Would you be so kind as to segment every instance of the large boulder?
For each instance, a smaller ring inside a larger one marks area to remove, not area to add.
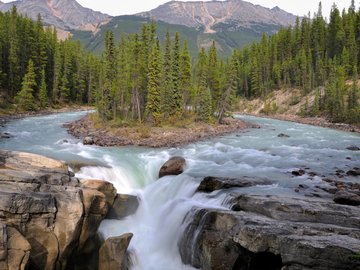
[[[185,169],[186,164],[186,160],[183,157],[177,156],[171,158],[166,162],[163,165],[160,169],[159,174],[159,178],[170,175],[177,175],[182,174]]]
[[[133,235],[132,233],[128,233],[117,237],[108,238],[101,247],[99,253],[99,270],[126,270],[129,261],[128,258],[128,254],[127,250]]]
[[[360,211],[359,207],[340,205],[319,199],[304,199],[263,195],[254,195],[234,194],[229,199],[230,204],[229,208],[234,208],[238,211],[194,208],[191,213],[187,215],[187,226],[183,236],[179,243],[180,252],[184,263],[206,270],[258,269],[277,270],[283,269],[292,270],[306,269],[321,270],[333,270],[360,269],[360,261],[358,257],[360,249]]]
[[[117,194],[115,198],[114,202],[110,208],[106,217],[106,219],[120,219],[130,215],[134,214],[138,208],[139,204],[139,201],[137,197],[133,195]]]
[[[359,206],[360,204],[360,196],[357,194],[351,192],[345,191],[340,191],[342,190],[335,192],[334,201],[336,203],[346,205]]]
[[[29,269],[75,269],[83,254],[92,252],[95,247],[92,240],[96,238],[97,231],[116,195],[116,191],[112,184],[97,180],[83,180],[82,183],[68,170],[68,166],[63,162],[33,154],[4,151],[0,151],[0,223],[17,229],[30,245],[28,263],[24,262]],[[12,256],[7,258],[16,258]]]

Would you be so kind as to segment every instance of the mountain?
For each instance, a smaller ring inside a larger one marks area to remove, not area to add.
[[[35,19],[40,13],[46,25],[52,25],[58,28],[59,38],[67,37],[70,32],[75,40],[80,40],[89,50],[99,53],[104,49],[104,39],[106,31],[112,30],[118,40],[121,33],[134,33],[140,31],[143,24],[153,20],[157,21],[159,38],[163,41],[166,31],[179,32],[182,38],[188,40],[191,54],[195,57],[200,47],[208,48],[214,40],[221,55],[228,56],[234,48],[240,48],[261,38],[262,33],[272,34],[278,31],[280,27],[294,24],[297,17],[276,7],[271,9],[256,5],[240,0],[183,2],[179,1],[172,1],[164,4],[150,11],[128,16],[120,16],[114,17],[83,7],[75,0],[20,0],[7,3],[0,2],[0,11],[8,11],[15,4],[19,12]]]
[[[46,25],[52,25],[63,30],[72,30],[76,29],[79,30],[94,31],[103,23],[108,21],[111,17],[105,14],[91,10],[82,6],[75,0],[21,0],[8,3],[0,3],[0,11],[7,11],[11,9],[14,4],[19,12],[26,15],[34,19],[40,14],[43,20]]]
[[[205,33],[213,33],[229,28],[226,30],[234,31],[241,28],[254,28],[260,25],[278,25],[285,26],[293,24],[297,20],[295,16],[282,10],[278,7],[270,9],[241,0],[229,0],[225,1],[216,1],[204,2],[200,1],[194,2],[187,2],[173,1],[166,3],[151,11],[138,14],[140,16],[162,21],[171,24],[183,25],[201,30]]]
[[[229,56],[234,48],[241,48],[245,45],[249,44],[260,39],[263,32],[270,34],[277,32],[282,26],[287,26],[295,23],[296,16],[286,12],[277,7],[270,9],[240,0],[226,0],[228,1],[188,2],[172,1],[162,5],[157,8],[150,11],[129,16],[120,16],[114,17],[106,24],[102,25],[96,33],[80,31],[73,31],[73,38],[82,42],[90,50],[96,52],[101,52],[104,47],[104,39],[106,31],[111,30],[113,31],[117,40],[119,39],[120,33],[134,33],[140,31],[142,25],[153,20],[157,20],[158,35],[163,43],[167,29],[173,34],[176,30],[183,39],[187,39],[189,43],[189,49],[192,56],[196,56],[200,47],[208,48],[212,44],[212,40],[216,42],[220,55],[225,56]]]

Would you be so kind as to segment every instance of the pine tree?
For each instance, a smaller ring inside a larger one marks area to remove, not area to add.
[[[348,96],[347,118],[347,120],[351,123],[355,123],[359,121],[360,119],[360,110],[358,101],[359,95],[358,96],[359,89],[357,84],[358,76],[357,70],[356,66],[354,66],[353,77],[353,81],[352,85],[351,90]]]
[[[327,39],[328,45],[327,44],[328,50],[328,54],[330,58],[334,58],[335,56],[339,56],[341,55],[344,44],[344,39],[345,35],[342,22],[342,17],[341,19],[340,13],[336,5],[334,4],[332,8],[330,16],[330,20],[328,28],[328,35]]]
[[[237,68],[238,62],[235,54],[233,54],[230,65],[229,73],[229,77],[225,90],[222,95],[219,104],[219,108],[217,114],[217,119],[220,124],[226,112],[232,109],[236,94],[238,80],[237,82]]]
[[[22,84],[21,91],[17,94],[16,99],[17,103],[22,109],[27,111],[31,110],[35,110],[36,107],[34,98],[33,93],[37,85],[36,84],[36,77],[34,69],[34,65],[32,60],[29,60],[26,76],[25,74]]]
[[[99,106],[99,111],[100,115],[103,120],[108,120],[113,119],[113,117],[116,112],[116,106],[114,96],[114,85],[116,74],[116,64],[115,51],[114,36],[112,31],[108,31],[106,34],[105,45],[104,60],[104,82],[103,84],[101,98]]]
[[[172,109],[172,96],[173,82],[172,75],[173,77],[172,69],[171,46],[170,33],[168,32],[167,31],[166,36],[165,47],[163,72],[164,76],[163,87],[161,97],[161,110],[164,115],[164,117],[167,117],[171,115]]]
[[[121,116],[123,119],[127,119],[128,115],[127,114],[129,110],[129,108],[128,104],[130,104],[130,94],[129,87],[130,89],[129,76],[129,62],[128,64],[129,57],[127,48],[128,44],[128,42],[122,37],[119,44],[118,53],[118,76],[117,80],[118,86],[117,84],[119,94],[120,110]]]
[[[216,46],[214,40],[209,50],[208,57],[208,79],[207,84],[210,89],[212,98],[212,105],[213,111],[217,109],[219,105],[221,93],[220,90],[220,82],[219,65]]]
[[[199,59],[196,68],[196,73],[197,89],[195,106],[197,115],[200,120],[206,122],[210,121],[212,117],[212,101],[211,92],[207,85],[207,80],[208,76],[207,72],[208,62],[207,56],[204,48],[201,48],[198,59]]]
[[[40,108],[44,108],[48,106],[48,102],[47,87],[45,77],[45,70],[43,69],[41,73],[40,91],[39,96]]]
[[[182,98],[182,93],[180,93],[180,60],[180,37],[178,32],[176,32],[172,51],[172,66],[171,64],[172,71],[172,100],[171,104],[170,115],[174,115],[181,112],[183,103]]]
[[[158,39],[153,47],[150,57],[148,72],[148,76],[147,99],[146,110],[147,118],[148,122],[153,123],[159,122],[161,113],[161,87],[160,82],[161,74],[160,51],[160,47]]]
[[[141,85],[141,81],[139,80],[140,72],[140,66],[139,61],[141,48],[141,44],[139,40],[139,36],[136,34],[131,38],[130,45],[130,61],[129,59],[130,69],[129,71],[130,75],[131,99],[131,113],[132,119],[137,120],[141,123],[142,121],[142,102],[140,90]]]
[[[319,115],[320,107],[320,91],[318,87],[315,92],[315,95],[313,107],[313,114],[314,116],[318,116]]]
[[[192,77],[191,58],[188,49],[188,44],[185,40],[184,44],[180,59],[180,87],[179,87],[181,94],[182,92],[182,97],[184,109],[186,109],[189,104],[190,106],[192,95],[193,97]]]
[[[200,85],[198,89],[198,96],[199,104],[197,113],[199,120],[205,122],[209,122],[212,118],[212,101],[211,92],[209,88],[204,86],[205,85]]]

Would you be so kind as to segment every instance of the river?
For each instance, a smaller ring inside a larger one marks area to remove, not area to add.
[[[167,270],[194,269],[182,264],[177,244],[185,227],[184,218],[193,206],[221,208],[228,208],[225,192],[215,192],[208,194],[194,193],[204,176],[238,177],[243,176],[266,178],[275,181],[274,185],[243,188],[242,192],[254,194],[281,194],[285,196],[303,196],[293,191],[301,184],[312,188],[316,185],[327,185],[320,176],[328,176],[339,170],[346,171],[360,165],[360,152],[345,149],[351,145],[360,146],[360,135],[284,121],[246,116],[236,116],[260,125],[261,129],[254,129],[195,143],[180,148],[164,149],[152,149],[137,147],[110,147],[84,146],[81,141],[70,136],[61,124],[78,119],[87,112],[74,112],[27,118],[13,121],[0,128],[0,132],[7,132],[15,136],[10,139],[0,140],[0,149],[15,150],[35,153],[71,162],[82,162],[95,165],[84,167],[77,173],[76,177],[101,179],[111,181],[120,193],[137,195],[140,200],[140,205],[136,213],[122,220],[104,220],[98,231],[106,238],[128,232],[135,233],[129,248],[134,270]],[[187,167],[185,173],[176,177],[170,176],[157,180],[158,171],[162,164],[175,154],[187,158]],[[307,172],[315,172],[317,176],[311,176],[307,173],[295,179],[291,172],[305,167]],[[279,133],[288,134],[288,138],[277,137]],[[350,177],[344,177],[343,181],[354,180]]]

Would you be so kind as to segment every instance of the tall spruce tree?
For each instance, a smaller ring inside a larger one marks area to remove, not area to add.
[[[152,49],[149,61],[148,74],[147,98],[146,110],[147,118],[148,122],[153,123],[159,122],[161,114],[161,68],[160,45],[158,39]]]
[[[39,98],[39,102],[40,108],[46,108],[48,105],[48,101],[47,88],[45,74],[45,70],[43,69],[41,73],[40,87]]]
[[[104,81],[102,86],[102,90],[101,97],[99,105],[99,111],[100,115],[103,120],[108,120],[113,119],[116,109],[116,99],[114,99],[115,94],[114,93],[114,86],[116,74],[116,63],[115,52],[114,35],[112,31],[107,31],[105,41],[105,49],[103,62],[104,68]]]
[[[37,86],[36,83],[36,76],[33,62],[30,58],[28,65],[26,74],[24,77],[22,84],[21,91],[17,94],[16,99],[17,103],[21,109],[28,111],[37,109],[36,108],[35,101],[33,94],[33,93]]]
[[[173,82],[172,75],[173,77],[172,68],[171,46],[170,34],[167,30],[166,37],[165,46],[164,59],[163,64],[164,62],[163,71],[163,88],[161,96],[161,105],[164,116],[166,118],[171,115],[172,111],[172,99],[173,97],[172,92],[173,86]]]
[[[234,54],[231,59],[229,71],[228,70],[229,75],[226,87],[222,94],[221,98],[220,96],[219,107],[217,113],[217,119],[220,124],[226,112],[231,110],[233,106],[235,100],[237,87],[238,85],[237,75],[237,71],[238,63],[236,55]]]
[[[197,86],[195,108],[196,106],[196,113],[199,120],[207,122],[211,120],[212,116],[212,101],[211,92],[207,85],[207,81],[208,75],[207,71],[208,63],[207,56],[204,48],[201,48],[199,53],[198,62],[196,68],[196,76]]]
[[[179,89],[182,94],[183,105],[185,110],[187,109],[189,105],[192,105],[190,101],[193,97],[192,75],[191,61],[191,57],[189,52],[188,49],[188,44],[185,40],[184,44],[180,59],[180,80],[179,85],[180,83]]]
[[[212,100],[212,108],[214,111],[218,108],[221,94],[220,87],[219,61],[218,60],[217,51],[215,41],[213,41],[208,53],[208,79],[207,84],[211,92]]]
[[[181,84],[180,78],[181,74],[180,73],[180,37],[178,32],[175,32],[175,36],[174,41],[172,52],[172,66],[171,64],[172,72],[172,98],[170,111],[170,115],[173,115],[182,111],[182,104],[183,106],[182,97],[182,93],[180,93],[180,82]]]

